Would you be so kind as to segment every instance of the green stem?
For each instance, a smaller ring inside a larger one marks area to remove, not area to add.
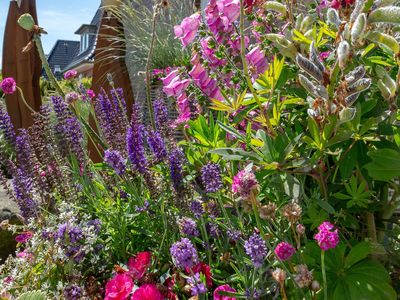
[[[260,112],[263,116],[265,120],[267,126],[273,136],[277,136],[277,134],[272,125],[269,118],[267,113],[265,112],[260,100],[258,97],[256,92],[253,86],[253,84],[250,78],[249,73],[247,62],[245,55],[246,51],[245,45],[244,26],[244,5],[243,0],[240,0],[241,9],[240,10],[240,28],[241,50],[241,58],[244,71],[244,75],[248,86],[258,106],[259,106]]]
[[[19,87],[17,87],[18,90],[21,96],[21,98],[26,107],[34,114],[38,114],[39,113],[35,111],[26,101],[25,97],[24,97],[22,89]]]
[[[154,117],[153,106],[151,98],[151,76],[150,71],[152,58],[153,54],[156,35],[155,30],[156,32],[156,26],[159,7],[160,4],[154,6],[154,10],[152,24],[152,33],[151,40],[146,66],[146,95],[147,101],[150,117],[150,119],[153,130],[156,130],[156,126],[155,124]]]
[[[325,251],[322,250],[321,253],[321,264],[323,280],[324,299],[325,300],[329,299],[328,298],[327,287],[326,273],[325,266],[325,260],[324,262],[325,255]]]
[[[41,59],[43,67],[50,81],[55,88],[59,94],[60,96],[65,97],[65,95],[63,91],[59,85],[51,70],[44,52],[42,43],[40,37],[40,35],[34,33],[33,40],[36,44],[40,59]]]

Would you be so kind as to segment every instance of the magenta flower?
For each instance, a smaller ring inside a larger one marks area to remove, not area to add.
[[[131,300],[163,300],[164,298],[160,291],[158,290],[156,285],[152,284],[145,284],[135,291],[131,298]]]
[[[264,73],[267,69],[268,65],[267,60],[264,53],[260,49],[258,46],[254,48],[246,55],[246,59],[249,65],[250,72],[251,72],[254,79],[258,77],[259,74]]]
[[[201,90],[204,94],[211,98],[219,100],[223,100],[223,97],[218,87],[217,82],[216,80],[210,77],[204,67],[200,63],[196,63],[193,67],[189,74],[192,78],[195,83]]]
[[[75,70],[69,70],[65,72],[64,75],[64,79],[67,80],[74,78],[77,76],[77,71]]]
[[[326,52],[321,52],[319,55],[320,60],[324,60],[328,58],[330,54],[330,51],[324,51]]]
[[[4,93],[5,94],[11,94],[15,93],[17,86],[15,81],[14,78],[10,77],[7,77],[2,80],[0,84],[0,88]]]
[[[254,173],[246,171],[247,170],[243,170],[238,173],[238,174],[234,176],[232,186],[232,192],[238,194],[243,198],[245,199],[249,197],[252,191],[258,188],[258,182],[254,174]]]
[[[187,79],[181,80],[179,74],[179,70],[176,69],[168,74],[165,78],[162,78],[163,83],[164,87],[163,90],[166,94],[168,96],[172,96],[177,97],[183,93],[189,85],[191,81]]]
[[[205,16],[206,22],[210,29],[213,34],[215,35],[218,42],[222,42],[224,38],[221,34],[231,32],[233,29],[233,23],[237,20],[240,15],[240,0],[211,0],[205,10]]]
[[[285,242],[280,242],[276,247],[274,251],[279,260],[284,261],[285,261],[291,258],[296,251],[294,247],[290,244]]]
[[[201,18],[200,13],[196,13],[184,19],[180,25],[176,25],[174,28],[174,32],[176,37],[178,37],[181,41],[184,47],[185,47],[194,41],[195,38],[200,24]]]
[[[237,298],[224,295],[219,294],[219,292],[230,292],[235,293],[236,291],[235,289],[226,284],[221,286],[220,286],[216,288],[213,294],[214,300],[234,300]]]
[[[105,288],[106,288],[105,299],[103,300],[126,300],[130,294],[132,290],[133,286],[133,282],[131,278],[128,274],[124,273],[120,274],[118,274],[108,281]]]
[[[325,221],[318,227],[319,231],[314,237],[314,238],[318,243],[319,247],[324,251],[335,248],[338,245],[339,241],[338,229],[332,230],[334,229],[334,225],[327,221]]]
[[[87,96],[91,99],[93,99],[96,95],[94,91],[90,89],[88,89],[87,92]]]
[[[25,243],[31,239],[33,235],[33,232],[29,231],[25,232],[23,232],[23,233],[15,237],[15,240],[19,243]]]

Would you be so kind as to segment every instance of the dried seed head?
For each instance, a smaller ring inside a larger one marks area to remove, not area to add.
[[[275,203],[268,203],[268,204],[263,206],[259,208],[260,217],[263,219],[273,219],[275,218],[275,214],[277,209],[277,207]]]
[[[307,269],[309,268],[305,265],[297,265],[296,267],[295,265],[296,276],[295,274],[294,279],[297,284],[300,288],[308,287],[312,282],[313,278],[312,272]]]
[[[283,284],[286,279],[286,273],[283,269],[277,268],[272,272],[272,276],[279,284]]]
[[[302,208],[297,203],[293,202],[294,203],[290,203],[283,207],[283,215],[289,222],[293,224],[297,222],[301,217],[302,212]]]

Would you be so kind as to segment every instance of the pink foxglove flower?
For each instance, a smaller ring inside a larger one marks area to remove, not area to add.
[[[10,77],[3,79],[0,84],[0,88],[4,93],[5,94],[11,94],[15,93],[17,86],[15,81],[14,78]]]
[[[133,286],[133,282],[130,276],[126,273],[121,273],[123,274],[118,274],[108,281],[106,285],[106,289],[105,298],[104,300],[126,300],[130,294],[132,290]]]
[[[176,25],[174,28],[174,32],[176,37],[178,37],[181,41],[184,47],[188,46],[189,44],[193,42],[195,38],[200,24],[201,18],[200,14],[199,13],[195,13],[189,17],[185,18],[180,25]]]
[[[164,298],[160,291],[158,290],[156,285],[152,284],[145,284],[135,291],[131,298],[131,300],[164,300]]]
[[[192,69],[189,73],[189,74],[193,79],[195,83],[201,90],[201,91],[209,97],[215,99],[219,100],[223,100],[222,94],[221,93],[218,87],[217,82],[216,80],[210,77],[205,69],[200,63],[195,64]]]
[[[88,89],[87,92],[87,96],[91,99],[93,99],[96,95],[94,91],[90,89]]]
[[[237,298],[228,296],[225,295],[222,295],[218,292],[230,292],[235,293],[236,291],[235,289],[226,284],[221,286],[220,286],[216,288],[213,294],[214,300],[234,300]]]
[[[285,242],[280,242],[275,249],[275,253],[279,260],[284,261],[290,259],[296,251],[294,247],[290,244]]]
[[[162,78],[163,84],[164,86],[163,91],[168,95],[166,96],[171,96],[178,97],[183,92],[184,92],[190,83],[190,80],[187,79],[181,80],[179,74],[179,70],[176,69],[168,74],[165,78]]]
[[[266,70],[268,66],[267,60],[264,53],[260,49],[259,47],[255,47],[246,55],[246,59],[249,65],[249,68],[252,74],[253,78],[257,78],[259,74],[264,73]]]
[[[314,237],[314,238],[318,243],[319,247],[324,251],[335,248],[338,245],[339,241],[338,229],[332,230],[334,229],[334,225],[327,221],[325,221],[318,227],[319,231]]]

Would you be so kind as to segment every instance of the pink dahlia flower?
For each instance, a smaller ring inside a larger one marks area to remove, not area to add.
[[[17,86],[15,81],[14,78],[10,77],[3,79],[0,84],[0,88],[4,93],[5,94],[11,94],[15,93]]]
[[[129,273],[132,277],[133,279],[137,280],[143,277],[144,274],[148,268],[151,264],[151,253],[149,252],[139,252],[135,257],[131,257],[128,262]]]
[[[338,229],[332,230],[334,229],[334,225],[327,221],[325,221],[318,227],[319,231],[314,237],[314,238],[318,243],[319,247],[324,251],[335,248],[338,245],[339,241]]]
[[[160,291],[158,290],[156,285],[152,284],[145,284],[135,291],[131,298],[131,300],[164,300],[164,298]]]
[[[284,261],[290,259],[296,251],[294,247],[290,244],[285,242],[280,242],[275,249],[275,253],[279,260]]]
[[[201,18],[200,13],[196,13],[184,19],[180,25],[176,25],[174,28],[174,32],[176,37],[178,37],[181,41],[184,47],[185,47],[194,41],[195,38],[200,24]]]
[[[216,288],[213,294],[214,300],[234,300],[237,298],[224,295],[219,294],[219,292],[230,292],[235,293],[236,291],[235,289],[226,284],[221,286],[220,286]]]
[[[106,285],[106,295],[104,300],[126,300],[130,294],[132,290],[133,286],[133,282],[130,276],[126,273],[121,273],[123,274],[118,274],[108,281]]]
[[[64,79],[67,80],[74,78],[77,76],[77,71],[75,70],[69,70],[65,72],[64,75]]]

